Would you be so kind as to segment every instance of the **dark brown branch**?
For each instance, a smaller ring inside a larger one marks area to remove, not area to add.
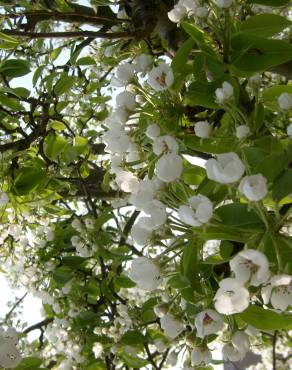
[[[73,23],[73,22],[94,24],[95,25],[113,23],[111,24],[129,22],[129,19],[122,19],[114,17],[106,16],[101,16],[93,14],[82,14],[74,12],[50,12],[41,10],[39,11],[19,13],[5,14],[4,18],[16,19],[22,17],[26,17],[28,22],[27,24],[21,25],[27,29],[30,25],[34,25],[42,21],[50,19],[58,21]]]
[[[135,35],[134,32],[126,31],[122,32],[108,33],[110,32],[80,31],[56,32],[30,32],[4,29],[0,31],[7,35],[31,39],[35,39],[58,38],[81,38],[88,37],[92,38],[113,39],[134,38]]]
[[[40,330],[44,327],[45,327],[49,324],[54,321],[54,318],[47,318],[42,321],[27,328],[23,331],[23,334],[27,334],[32,331],[35,330],[39,329]]]

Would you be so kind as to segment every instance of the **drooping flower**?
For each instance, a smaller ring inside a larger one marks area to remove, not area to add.
[[[133,173],[128,171],[118,170],[116,173],[116,182],[122,191],[129,193],[134,193],[138,191],[139,187],[139,179]]]
[[[231,339],[231,343],[229,344],[224,345],[223,350],[222,348],[223,358],[224,360],[229,361],[235,362],[238,361],[242,361],[246,355],[250,347],[249,338],[248,340],[248,335],[242,331],[238,331],[233,334],[233,335]]]
[[[191,197],[189,201],[190,206],[183,205],[179,207],[178,214],[182,221],[194,227],[199,226],[209,221],[213,214],[213,207],[212,203],[208,198],[203,195],[199,194],[199,195]]]
[[[226,8],[224,9],[231,7],[233,4],[234,0],[216,0],[216,3],[219,8]]]
[[[232,152],[221,154],[217,154],[217,160],[212,158],[212,159],[207,160],[205,166],[208,178],[214,181],[224,184],[232,183],[238,181],[242,176],[245,170],[244,165],[236,153]]]
[[[123,108],[129,111],[133,111],[135,108],[136,104],[135,95],[127,91],[123,91],[116,96],[116,105],[121,108]]]
[[[231,271],[235,272],[235,278],[243,284],[249,281],[250,285],[258,286],[266,282],[270,278],[269,263],[267,257],[262,253],[256,250],[252,249],[247,249],[240,252],[234,257],[231,259],[230,264]]]
[[[199,313],[196,317],[195,322],[195,326],[197,330],[197,336],[201,338],[203,338],[207,335],[216,333],[222,329],[223,325],[223,317],[214,310],[210,309],[208,309]]]
[[[225,81],[224,83],[223,81],[222,87],[215,90],[216,100],[218,104],[223,104],[232,98],[233,96],[234,90],[233,92],[233,87],[230,83]]]
[[[94,352],[94,356],[97,360],[100,357],[103,351],[103,345],[99,342],[95,342],[92,348],[93,354]]]
[[[153,140],[157,138],[160,134],[160,128],[157,124],[153,123],[148,126],[145,133],[147,137]]]
[[[138,221],[138,222],[134,224],[131,230],[131,235],[133,239],[138,245],[143,246],[149,243],[152,233],[151,228],[151,224],[149,228],[148,226],[144,224],[150,219],[145,217],[141,217]]]
[[[137,56],[136,56],[134,60],[134,67],[136,71],[145,74],[151,67],[153,60],[152,56],[151,56],[148,54],[142,54]]]
[[[133,65],[129,63],[123,63],[118,66],[116,70],[115,76],[112,77],[111,82],[112,85],[118,87],[122,87],[127,85],[133,78],[135,74],[135,69]]]
[[[181,21],[182,18],[186,16],[187,11],[185,7],[178,3],[179,4],[176,4],[172,10],[168,12],[168,18],[169,18],[171,22],[177,23]]]
[[[173,72],[171,67],[165,63],[161,63],[158,67],[155,67],[150,71],[148,79],[148,83],[154,90],[159,91],[167,90],[172,85],[174,81],[174,77]]]
[[[236,128],[236,137],[240,140],[241,140],[249,136],[251,132],[249,127],[246,125],[241,125]]]
[[[207,138],[210,136],[212,129],[211,125],[206,121],[200,121],[196,123],[194,128],[196,136],[200,137],[201,138]]]
[[[278,99],[279,107],[284,110],[288,110],[292,108],[292,94],[288,93],[285,92],[280,95]]]
[[[160,318],[161,327],[164,331],[167,336],[173,339],[177,337],[184,329],[184,324],[175,318],[172,314],[169,313]]]
[[[4,206],[9,203],[9,198],[6,192],[0,190],[0,207],[3,206]]]
[[[174,153],[164,154],[157,162],[156,165],[156,172],[157,176],[161,181],[166,182],[166,183],[171,182],[179,178],[182,172],[183,168],[183,163],[182,158],[178,155]]]
[[[207,364],[211,362],[212,360],[212,356],[210,350],[206,347],[197,347],[193,349],[191,353],[191,362],[192,366],[194,366],[202,364]]]
[[[215,304],[214,304],[217,311],[222,314],[229,315],[242,312],[248,307],[250,298],[248,290],[243,286],[241,282],[233,278],[227,278],[222,280],[219,284],[219,289],[218,289],[214,298]]]
[[[22,359],[20,353],[16,347],[16,346],[11,343],[7,342],[5,342],[0,344],[0,366],[2,367],[11,369],[12,368],[16,368],[20,363]]]
[[[161,282],[161,276],[160,271],[158,267],[151,259],[144,257],[138,257],[132,261],[131,267],[129,272],[129,276],[131,280],[132,280],[137,284],[139,288],[144,290],[151,291],[155,290]]]
[[[242,179],[239,185],[239,188],[240,192],[244,194],[248,200],[253,201],[258,201],[262,199],[266,196],[268,192],[267,185],[267,180],[264,176],[260,174],[255,174],[257,175],[246,176]]]
[[[154,139],[153,146],[153,152],[157,155],[159,155],[163,153],[178,153],[179,147],[179,146],[177,142],[172,136],[168,135],[163,135],[165,136],[160,136]]]
[[[274,308],[284,311],[290,306],[292,306],[292,275],[281,274],[283,275],[276,275],[271,278],[268,285],[262,288],[262,292],[261,292],[264,303],[267,304],[270,302]]]

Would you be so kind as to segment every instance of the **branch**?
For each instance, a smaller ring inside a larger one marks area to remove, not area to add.
[[[21,298],[17,300],[10,310],[6,315],[3,321],[2,323],[1,321],[1,326],[4,323],[8,322],[7,321],[10,317],[14,311],[25,298],[27,296],[28,292],[26,292]]]
[[[276,350],[277,334],[277,329],[274,333],[272,340],[272,346],[273,350],[272,348],[273,358],[273,370],[276,370]]]
[[[32,331],[35,330],[39,329],[40,331],[42,328],[42,327],[46,326],[55,320],[53,319],[55,318],[46,318],[38,323],[31,326],[27,328],[23,331],[23,334],[27,334]]]
[[[87,37],[94,38],[111,39],[134,38],[135,35],[134,32],[127,31],[121,32],[116,32],[112,33],[95,31],[79,31],[57,32],[31,32],[3,29],[5,30],[1,30],[2,33],[8,35],[31,39],[35,39],[58,38],[78,38],[83,37],[81,38]]]

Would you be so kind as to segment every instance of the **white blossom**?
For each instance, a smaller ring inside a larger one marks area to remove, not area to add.
[[[250,285],[254,286],[258,286],[264,283],[268,280],[270,276],[269,267],[269,263],[267,257],[262,253],[256,250],[252,249],[247,249],[240,252],[234,257],[231,259],[230,264],[231,271],[235,272],[235,278],[243,284],[249,281]]]
[[[212,356],[210,350],[206,347],[197,347],[193,349],[191,353],[191,362],[192,366],[194,366],[202,364],[202,363],[207,364],[211,362],[212,360]]]
[[[157,317],[161,318],[166,315],[169,309],[169,306],[167,304],[163,303],[161,304],[157,304],[159,305],[154,306],[153,310]]]
[[[166,182],[166,183],[171,182],[179,178],[183,170],[183,162],[182,158],[178,155],[174,153],[164,154],[157,162],[156,165],[156,172],[157,176],[161,181]]]
[[[216,0],[216,3],[219,8],[228,8],[232,6],[234,1],[235,0]]]
[[[284,92],[286,93],[282,93],[278,98],[279,107],[284,110],[290,110],[292,107],[292,94],[290,93]]]
[[[148,125],[148,126],[145,133],[147,137],[153,140],[157,138],[160,134],[160,127],[156,124],[155,123]]]
[[[239,185],[239,188],[240,192],[244,194],[248,200],[253,201],[258,201],[266,197],[268,191],[267,186],[267,180],[264,176],[260,174],[255,174],[257,175],[246,176],[242,179]]]
[[[126,86],[133,78],[135,74],[135,69],[133,65],[129,63],[123,63],[118,66],[116,70],[115,76],[111,79],[111,83],[113,86],[120,87]]]
[[[217,154],[217,160],[212,158],[212,159],[207,160],[205,166],[208,178],[219,183],[226,184],[235,182],[239,180],[242,176],[245,171],[245,168],[243,163],[235,152],[229,152],[231,153]]]
[[[158,228],[164,224],[166,222],[167,218],[166,206],[161,202],[155,199],[153,200],[143,207],[144,212],[148,215],[150,216],[151,220],[152,227],[150,227],[154,230]]]
[[[163,135],[165,136],[160,136],[154,139],[153,146],[153,152],[157,155],[159,155],[163,153],[178,153],[179,147],[179,146],[177,142],[172,136],[168,135]]]
[[[145,222],[146,222],[148,218],[144,217],[141,217],[136,224],[134,224],[131,230],[131,235],[133,239],[138,245],[143,246],[147,244],[150,240],[152,234],[151,227],[150,229],[146,227],[145,226]]]
[[[97,360],[100,357],[103,351],[103,345],[101,343],[97,342],[95,342],[92,348],[93,354],[94,352],[94,356]]]
[[[129,111],[133,111],[135,109],[136,103],[135,96],[131,93],[127,91],[123,91],[116,96],[116,103],[118,107],[124,108]]]
[[[185,7],[179,4],[176,4],[172,10],[168,12],[168,18],[169,18],[171,22],[177,23],[185,16],[187,11]]]
[[[134,60],[134,66],[136,71],[144,74],[150,69],[153,62],[153,58],[148,54],[143,54],[136,56]]]
[[[161,327],[167,336],[173,339],[177,337],[184,329],[184,324],[175,318],[172,314],[169,313],[167,314],[161,318],[160,317]]]
[[[238,361],[242,361],[246,355],[250,347],[249,338],[248,340],[248,335],[242,331],[238,331],[233,334],[231,339],[231,343],[224,346],[222,350],[224,360],[229,361],[235,362]]]
[[[171,67],[165,63],[161,63],[158,67],[155,67],[150,71],[148,79],[148,83],[154,90],[159,91],[167,90],[173,83],[174,81],[174,77],[173,72]]]
[[[270,302],[274,308],[284,311],[290,306],[292,306],[292,275],[281,274],[283,275],[276,275],[271,278],[268,285],[262,288],[262,292],[261,292],[264,303],[267,304]]]
[[[212,203],[208,198],[203,195],[199,194],[199,195],[191,197],[189,200],[189,206],[183,205],[179,207],[178,214],[181,220],[186,223],[192,226],[196,227],[208,222],[213,214],[213,207]]]
[[[0,207],[3,206],[4,206],[9,203],[9,198],[6,192],[0,190]]]
[[[222,329],[223,325],[223,317],[214,310],[210,309],[206,309],[198,314],[196,317],[195,322],[195,326],[197,330],[197,336],[201,338],[203,338],[207,335],[216,333]]]
[[[241,140],[247,137],[251,134],[250,128],[246,125],[241,125],[236,128],[236,137],[240,140]]]
[[[222,314],[229,315],[242,312],[248,307],[249,303],[249,293],[247,289],[243,286],[241,282],[233,278],[227,278],[222,280],[219,284],[219,289],[218,289],[214,298],[215,303],[215,307],[218,312]]]
[[[116,174],[116,181],[121,190],[128,193],[134,193],[138,191],[139,187],[139,179],[132,172],[120,170]]]
[[[138,257],[132,261],[131,266],[129,273],[129,277],[137,284],[139,288],[144,290],[151,291],[155,290],[161,282],[161,278],[160,271],[158,267],[151,259],[144,257]]]
[[[233,96],[234,90],[233,92],[233,87],[230,83],[225,81],[224,83],[223,81],[222,87],[215,90],[216,100],[219,104],[223,104],[227,101],[231,99]]]
[[[16,346],[9,342],[5,342],[0,344],[0,366],[4,367],[5,368],[16,368],[20,363],[22,359],[20,354]]]
[[[206,121],[200,121],[196,123],[194,128],[196,136],[200,137],[201,138],[207,138],[210,136],[212,129],[211,125]]]

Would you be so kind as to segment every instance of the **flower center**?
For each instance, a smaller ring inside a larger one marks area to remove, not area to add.
[[[259,266],[253,263],[253,261],[246,259],[243,263],[248,270],[253,274],[254,274],[258,271],[259,267]]]
[[[203,319],[203,323],[204,327],[206,325],[210,325],[214,320],[206,313]]]
[[[164,72],[162,72],[161,75],[156,77],[155,80],[163,87],[167,87],[166,82],[166,73]]]

